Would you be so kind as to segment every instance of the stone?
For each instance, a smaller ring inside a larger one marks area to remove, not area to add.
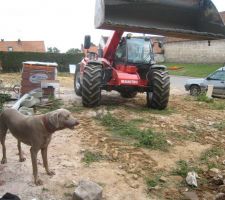
[[[97,184],[91,181],[87,181],[81,180],[83,181],[80,181],[78,186],[73,194],[73,196],[72,200],[102,200],[102,196],[103,188]]]
[[[166,140],[167,144],[171,145],[172,147],[173,143],[173,142],[169,140]]]
[[[220,185],[219,188],[219,192],[224,193],[225,193],[225,185]]]
[[[138,175],[136,174],[134,174],[133,177],[134,180],[137,180],[138,179]]]
[[[114,160],[118,159],[118,154],[120,153],[116,150],[112,155],[112,156]]]
[[[197,183],[197,179],[198,175],[193,171],[194,172],[188,172],[186,179],[186,181],[188,185],[197,187],[198,186]]]
[[[225,200],[225,194],[224,193],[220,193],[216,195],[215,200]]]
[[[186,199],[189,200],[199,200],[198,196],[197,196],[196,192],[185,192],[183,193]]]
[[[163,176],[161,176],[159,180],[159,181],[164,183],[167,182],[167,178]]]
[[[213,177],[211,181],[212,183],[219,186],[219,185],[223,185],[224,184],[223,180],[224,182],[223,177],[222,175],[218,175],[214,177]]]
[[[221,174],[221,171],[219,169],[215,168],[211,168],[208,172],[208,174],[212,177],[219,176],[217,175]]]

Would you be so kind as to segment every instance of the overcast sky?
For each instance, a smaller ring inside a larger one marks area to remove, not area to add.
[[[111,31],[95,30],[94,27],[94,14],[95,0],[20,0],[1,0],[0,23],[0,38],[7,41],[20,39],[23,40],[44,40],[46,48],[55,46],[63,52],[67,51],[70,48],[80,48],[82,42],[85,34],[90,34],[94,43],[98,44],[101,35],[109,35]],[[225,11],[225,0],[212,0],[220,12],[221,11]]]

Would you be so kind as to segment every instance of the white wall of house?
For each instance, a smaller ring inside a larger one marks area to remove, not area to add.
[[[210,41],[210,46],[208,45],[208,41],[187,41],[173,42],[164,44],[164,48],[165,52],[164,56],[165,58],[165,62],[186,63],[225,63],[225,40],[217,40],[213,41],[214,40]]]

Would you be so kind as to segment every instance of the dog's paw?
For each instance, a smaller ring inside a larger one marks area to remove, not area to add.
[[[27,159],[24,157],[23,157],[19,159],[19,162],[23,162]]]
[[[2,164],[6,164],[7,163],[7,159],[6,158],[2,158],[1,163]]]
[[[37,178],[35,181],[35,184],[38,186],[43,185],[43,181],[41,179]]]
[[[54,176],[55,174],[55,172],[51,170],[50,170],[46,173],[50,176]]]

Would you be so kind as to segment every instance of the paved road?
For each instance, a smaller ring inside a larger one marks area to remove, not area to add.
[[[184,94],[188,92],[186,91],[185,90],[184,86],[187,80],[191,78],[192,77],[176,76],[171,75],[170,77],[171,83],[171,93],[174,94]]]

